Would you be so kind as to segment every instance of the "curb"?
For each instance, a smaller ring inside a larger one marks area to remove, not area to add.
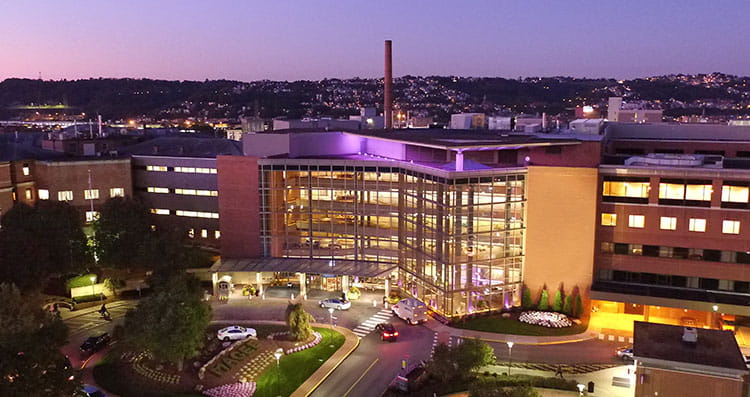
[[[340,327],[335,328],[325,324],[311,324],[311,325],[322,328],[327,328],[339,332],[336,328],[345,330],[352,335],[347,335],[346,332],[341,332],[345,338],[345,342],[349,340],[349,338],[353,338],[355,342],[353,346],[340,358],[338,362],[329,369],[324,369],[323,366],[333,359],[330,358],[319,367],[306,381],[301,384],[299,388],[292,393],[289,397],[307,397],[320,386],[320,384],[328,378],[332,372],[340,366],[351,354],[359,345],[361,339],[348,328]],[[320,379],[313,385],[306,384],[310,379],[320,375]],[[338,353],[344,346],[342,346],[334,355]],[[304,388],[306,390],[300,390]]]

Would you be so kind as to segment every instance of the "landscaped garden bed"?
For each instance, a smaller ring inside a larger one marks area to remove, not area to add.
[[[588,326],[585,323],[579,324],[574,323],[570,326],[559,328],[553,328],[531,324],[519,321],[519,317],[522,313],[509,313],[509,316],[503,317],[500,313],[478,317],[469,318],[450,324],[456,328],[469,329],[479,331],[507,334],[535,336],[557,336],[572,335],[584,332]]]

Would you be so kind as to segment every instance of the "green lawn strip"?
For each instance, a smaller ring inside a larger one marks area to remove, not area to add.
[[[288,396],[292,393],[308,378],[335,352],[341,347],[345,339],[342,334],[325,328],[314,328],[322,337],[321,342],[315,347],[281,357],[279,368],[274,365],[263,372],[257,380],[257,389],[254,397]]]
[[[92,283],[91,279],[92,275],[96,280],[96,274],[92,273],[88,273],[90,274],[85,274],[77,276],[71,278],[66,281],[66,286],[68,290],[78,287],[91,287],[93,283]]]
[[[549,328],[520,322],[514,319],[495,316],[470,319],[452,325],[457,328],[488,332],[506,334],[537,336],[561,336],[578,334],[583,332],[587,329],[587,324],[575,324],[570,327],[560,328]]]

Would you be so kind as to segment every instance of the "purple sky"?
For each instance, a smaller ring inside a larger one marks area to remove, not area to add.
[[[27,0],[21,1],[0,1],[0,79],[20,77],[48,79],[102,77],[138,77],[199,80],[224,78],[249,81],[262,79],[285,80],[383,76],[383,39],[394,40],[394,75],[444,75],[516,77],[558,75],[625,78],[674,73],[707,73],[716,71],[742,75],[750,75],[750,54],[745,43],[750,34],[750,1],[646,0],[611,1],[503,0],[428,1],[416,0],[296,0],[250,1],[210,0],[44,1]]]

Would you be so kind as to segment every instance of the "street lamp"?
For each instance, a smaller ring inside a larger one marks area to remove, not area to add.
[[[277,382],[280,383],[280,373],[279,360],[283,353],[283,350],[280,348],[275,351],[274,356],[276,358],[277,366]]]
[[[96,276],[94,275],[90,276],[90,277],[92,288],[92,296],[95,295],[94,284],[96,280]]]
[[[509,354],[508,371],[508,376],[510,376],[511,367],[512,355],[512,348],[515,342],[509,341],[507,343],[506,341],[509,350]]]
[[[577,384],[577,387],[579,391],[579,396],[583,396],[583,391],[586,385],[578,383],[580,384]]]
[[[328,309],[330,316],[330,320],[332,327],[333,325],[333,318],[334,308],[330,307]]]

